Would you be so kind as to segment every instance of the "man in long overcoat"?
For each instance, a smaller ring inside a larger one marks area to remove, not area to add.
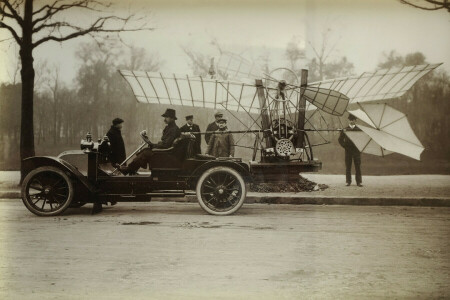
[[[348,118],[349,120],[349,126],[342,131],[341,132],[338,140],[340,144],[345,150],[346,179],[346,185],[350,187],[352,180],[351,173],[352,161],[354,162],[355,168],[355,179],[358,186],[362,187],[361,162],[361,154],[359,150],[355,145],[345,134],[346,131],[361,131],[361,129],[356,126],[356,122],[357,118],[350,114]]]
[[[106,134],[110,141],[111,149],[110,160],[112,164],[119,164],[123,162],[126,158],[126,154],[124,141],[122,137],[121,132],[123,120],[119,118],[115,118],[112,122],[111,128],[109,130]]]
[[[219,129],[218,122],[218,120],[222,118],[223,117],[223,113],[216,111],[214,115],[215,119],[215,121],[209,124],[207,127],[206,131],[209,132],[213,132]],[[212,134],[210,133],[206,133],[205,136],[205,140],[208,145]]]
[[[140,152],[133,160],[128,166],[121,167],[120,170],[123,174],[131,174],[135,173],[140,168],[146,168],[149,164],[151,167],[152,158],[154,153],[153,153],[152,149],[166,149],[171,147],[173,143],[176,138],[180,137],[181,133],[178,127],[175,122],[176,118],[176,113],[174,109],[167,109],[165,113],[161,116],[164,117],[164,122],[167,124],[163,131],[161,141],[156,144],[151,143],[146,137],[146,141],[149,145],[149,147]]]
[[[217,121],[219,128],[216,134],[212,134],[207,148],[207,154],[217,157],[234,157],[235,148],[234,143],[233,135],[229,132],[228,132],[226,124],[226,119],[222,118]]]
[[[183,133],[188,132],[192,133],[193,132],[200,132],[200,129],[198,125],[194,123],[193,118],[194,120],[193,115],[189,115],[185,117],[186,119],[186,124],[181,127],[180,130]],[[194,134],[196,140],[195,141],[193,152],[194,156],[196,154],[200,154],[201,152],[201,138],[200,134]]]

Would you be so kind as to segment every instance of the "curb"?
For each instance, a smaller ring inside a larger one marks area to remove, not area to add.
[[[450,198],[446,197],[373,197],[343,196],[339,197],[329,196],[321,196],[299,195],[291,194],[280,196],[267,196],[263,194],[259,195],[258,193],[251,193],[247,197],[245,203],[274,204],[281,204],[302,205],[306,204],[313,205],[344,205],[367,206],[416,206],[439,207],[450,207]],[[196,196],[189,196],[191,195],[181,198],[174,198],[169,200],[165,198],[152,198],[152,201],[159,202],[177,202],[196,203],[197,199]],[[0,199],[16,199],[21,197],[20,192],[18,191],[4,191],[0,193]]]

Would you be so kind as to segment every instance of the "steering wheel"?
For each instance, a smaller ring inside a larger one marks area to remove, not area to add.
[[[140,132],[140,135],[144,142],[145,142],[149,145],[152,146],[153,144],[149,139],[147,135],[147,134],[146,130],[144,130]]]

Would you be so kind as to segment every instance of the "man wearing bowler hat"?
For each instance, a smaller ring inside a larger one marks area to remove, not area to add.
[[[349,122],[349,126],[342,131],[341,132],[338,140],[340,144],[345,150],[346,179],[346,185],[350,186],[352,181],[351,174],[352,161],[354,162],[355,168],[355,174],[356,184],[360,187],[362,187],[361,162],[361,155],[359,149],[355,145],[345,134],[346,131],[361,131],[361,129],[356,126],[356,122],[357,118],[353,115],[349,114],[348,118]]]
[[[180,129],[181,133],[191,132],[200,132],[200,129],[198,125],[194,123],[194,119],[193,115],[189,115],[185,117],[186,119],[186,124],[181,127]],[[192,154],[200,154],[201,152],[201,138],[200,134],[194,134],[196,140],[195,141],[193,152],[195,152]]]
[[[176,118],[176,113],[174,109],[167,109],[165,113],[161,116],[164,117],[164,122],[167,124],[163,131],[161,141],[156,144],[151,143],[149,139],[144,136],[149,146],[139,153],[128,166],[124,166],[120,167],[120,171],[124,174],[131,174],[135,173],[141,167],[146,169],[147,165],[151,165],[151,161],[153,154],[152,149],[166,149],[171,147],[173,143],[176,138],[180,137],[181,133],[178,127],[175,122]]]
[[[209,124],[207,127],[206,131],[209,132],[213,132],[218,130],[219,128],[218,124],[218,120],[223,118],[223,113],[216,111],[214,115],[215,119],[215,121]],[[208,145],[212,134],[210,133],[206,133],[205,136],[205,140]]]
[[[121,134],[122,124],[124,120],[120,118],[115,118],[112,122],[112,126],[106,134],[109,139],[111,147],[111,151],[110,160],[113,165],[122,163],[126,158],[126,154],[124,141]]]

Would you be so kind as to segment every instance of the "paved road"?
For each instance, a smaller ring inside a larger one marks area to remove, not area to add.
[[[450,208],[338,206],[245,205],[236,216],[216,217],[204,214],[197,205],[189,203],[169,203],[119,204],[95,216],[89,215],[89,207],[73,210],[60,217],[43,218],[32,216],[18,200],[2,200],[0,204],[0,299],[78,299],[83,298],[124,299],[238,299],[351,298],[421,298],[450,297]]]

